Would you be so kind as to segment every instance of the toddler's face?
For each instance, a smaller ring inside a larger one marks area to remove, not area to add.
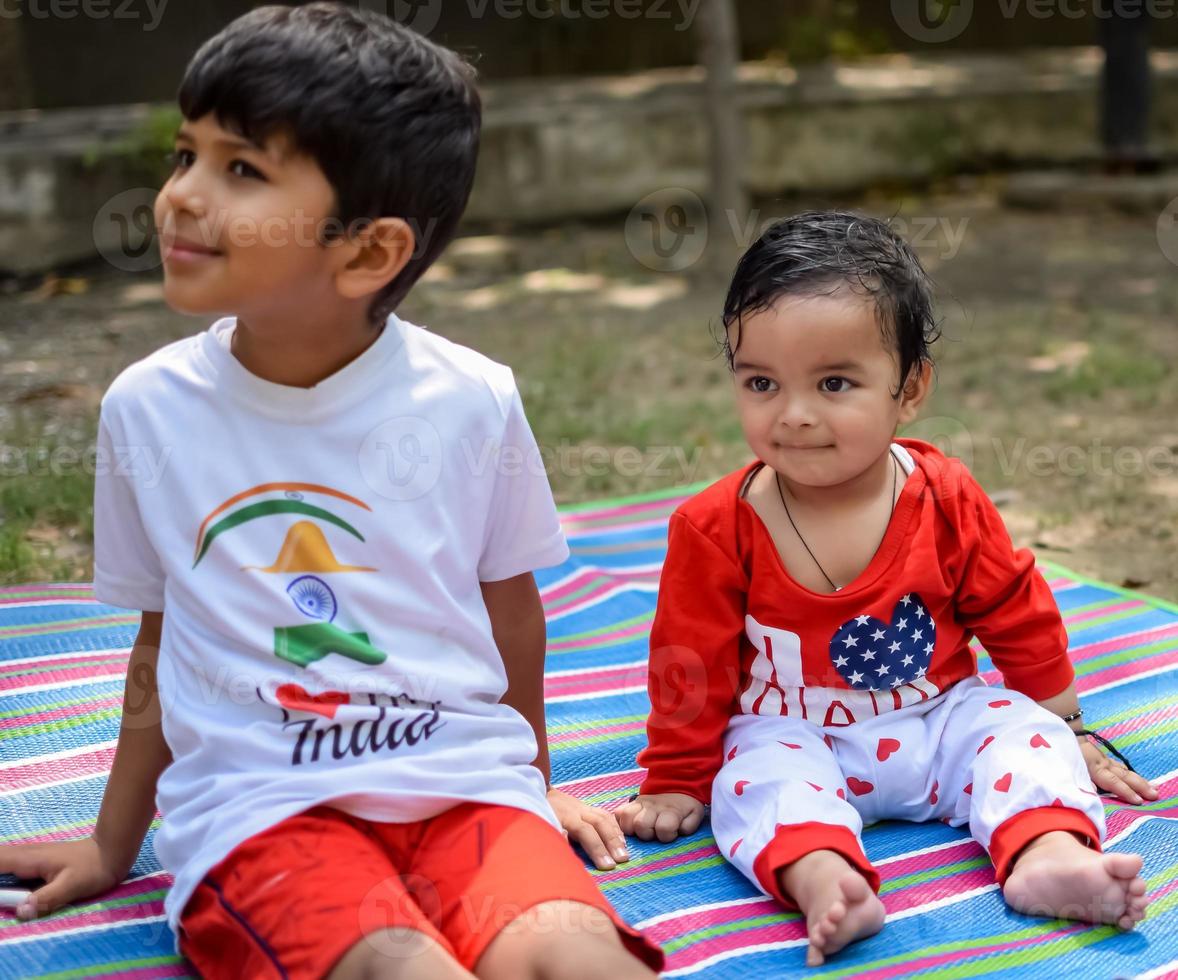
[[[261,147],[222,127],[211,113],[197,120],[185,120],[176,138],[176,167],[156,198],[155,217],[164,263],[164,297],[173,308],[190,313],[229,313],[248,318],[252,312],[280,313],[284,304],[295,311],[331,294],[332,281],[325,248],[317,236],[333,212],[335,193],[315,160],[292,151],[287,140],[275,137]]]
[[[812,487],[836,486],[861,475],[886,452],[898,426],[914,418],[924,385],[893,399],[899,376],[898,355],[886,343],[871,299],[848,291],[827,296],[782,298],[768,309],[744,317],[734,363],[737,404],[745,437],[756,456],[794,484]],[[729,340],[736,340],[734,327]]]

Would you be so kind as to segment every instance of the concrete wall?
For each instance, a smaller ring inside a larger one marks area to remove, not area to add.
[[[1093,48],[1024,52],[1017,55],[889,56],[851,66],[818,68],[801,72],[755,64],[742,68],[740,102],[748,133],[746,184],[760,195],[794,190],[845,191],[882,181],[917,180],[999,164],[1063,164],[1097,157],[1095,86],[1102,58]],[[487,85],[484,140],[468,221],[550,222],[575,217],[624,213],[648,193],[675,186],[702,195],[706,188],[706,143],[701,121],[699,75],[694,69],[673,69],[626,76],[544,84],[511,82]],[[147,223],[152,190],[142,176],[112,160],[87,168],[84,158],[97,147],[114,145],[149,115],[150,105],[98,109],[0,114],[0,270],[32,272],[126,248],[122,239]],[[1178,159],[1178,50],[1154,53],[1156,88],[1155,143],[1161,153]]]

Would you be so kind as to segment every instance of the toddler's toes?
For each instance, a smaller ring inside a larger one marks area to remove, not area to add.
[[[1128,853],[1113,852],[1104,854],[1104,865],[1109,874],[1115,878],[1131,880],[1138,876],[1143,866],[1143,860],[1141,855]]]

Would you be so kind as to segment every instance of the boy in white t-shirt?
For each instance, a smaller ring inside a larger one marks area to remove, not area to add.
[[[130,662],[119,744],[94,834],[80,841],[0,848],[0,870],[47,881],[18,913],[26,919],[119,884],[133,865],[157,804],[164,817],[154,845],[176,880],[165,905],[181,951],[209,977],[648,977],[663,964],[659,949],[620,920],[569,847],[564,834],[579,840],[603,869],[627,858],[617,822],[550,788],[543,701],[544,616],[532,570],[562,562],[568,554],[540,458],[509,369],[399,319],[391,312],[453,236],[472,184],[481,112],[471,70],[459,57],[379,15],[328,2],[260,8],[240,18],[198,50],[181,85],[175,169],[156,200],[168,303],[180,311],[228,314],[203,333],[171,344],[121,373],[102,401],[95,501],[95,593],[99,600],[144,611]],[[148,456],[163,464],[156,473],[135,464]]]

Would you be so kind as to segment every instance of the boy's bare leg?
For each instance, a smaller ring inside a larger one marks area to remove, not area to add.
[[[1144,880],[1140,877],[1143,861],[1140,855],[1117,853],[1099,853],[1086,846],[1071,833],[1057,831],[1044,834],[1031,842],[1018,856],[1003,888],[1004,897],[1012,908],[1029,915],[1057,917],[1112,924],[1127,930],[1143,919],[1148,902]]]
[[[817,850],[806,855],[779,871],[779,882],[783,891],[793,898],[806,918],[809,941],[806,962],[808,966],[820,966],[827,957],[854,941],[875,934],[882,928],[885,918],[884,906],[860,873],[838,853],[827,850]]]
[[[417,930],[409,928],[393,928],[369,934],[351,947],[340,960],[329,975],[329,980],[472,980],[472,976],[445,950],[432,939]]]
[[[656,975],[625,948],[612,921],[602,910],[572,901],[553,901],[534,906],[506,926],[492,941],[475,966],[475,975],[483,980],[652,980]]]

